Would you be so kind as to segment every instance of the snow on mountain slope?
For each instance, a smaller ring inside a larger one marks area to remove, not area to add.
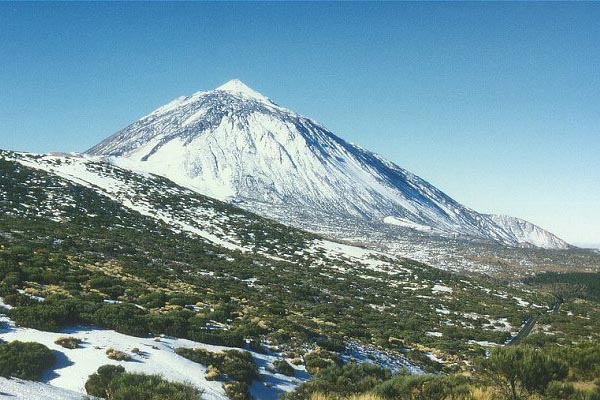
[[[25,153],[12,153],[0,151],[0,160],[7,159],[29,168],[46,172],[78,185],[91,189],[128,209],[165,224],[173,231],[186,233],[202,239],[217,247],[232,251],[256,253],[275,261],[306,262],[322,265],[333,260],[346,265],[348,269],[355,266],[396,273],[402,269],[398,265],[399,258],[374,251],[324,240],[304,232],[290,229],[284,226],[206,197],[163,178],[145,173],[138,173],[103,162],[100,158],[74,154],[66,155],[41,155]],[[58,211],[55,204],[36,204],[36,216],[45,216],[49,213],[52,219],[58,221],[65,217]],[[58,197],[45,188],[51,200]],[[69,202],[65,193],[61,202]],[[0,191],[0,202],[4,199]]]
[[[463,206],[422,179],[373,153],[342,140],[314,121],[277,105],[236,79],[212,91],[201,92],[174,100],[88,150],[88,154],[109,157],[117,165],[150,172],[166,177],[182,185],[215,198],[236,202],[241,206],[287,222],[298,221],[297,226],[307,220],[322,221],[324,215],[333,220],[382,224],[386,221],[406,221],[398,228],[409,229],[415,226],[430,228],[432,234],[491,240],[511,245],[530,245],[548,247],[567,248],[568,244],[533,224],[524,230],[512,229],[519,221],[497,223],[495,216],[482,214]]]
[[[502,215],[491,215],[492,220],[498,225],[508,232],[510,232],[521,243],[529,243],[541,248],[556,249],[563,249],[568,247],[565,242],[556,236],[529,222],[518,218]]]

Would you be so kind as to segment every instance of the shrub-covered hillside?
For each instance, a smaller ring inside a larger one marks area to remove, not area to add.
[[[18,306],[10,313],[18,323],[55,330],[73,323],[93,323],[138,335],[164,333],[216,343],[238,343],[242,339],[268,339],[275,343],[299,345],[325,337],[356,340],[394,351],[407,347],[413,349],[415,361],[426,360],[417,354],[421,351],[435,351],[451,360],[457,361],[481,352],[478,341],[504,343],[531,313],[538,313],[550,304],[551,298],[504,287],[501,283],[461,277],[410,260],[386,258],[376,254],[362,261],[351,254],[334,253],[325,246],[316,246],[312,236],[235,209],[230,206],[193,194],[192,201],[180,196],[178,203],[200,202],[206,214],[241,215],[247,220],[242,225],[261,231],[262,239],[255,232],[250,248],[232,249],[129,208],[95,188],[80,185],[54,174],[30,168],[6,158],[1,163],[2,204],[0,267],[0,289],[7,302]],[[133,176],[139,197],[143,195],[143,176]],[[179,190],[164,180],[162,193]],[[43,304],[32,301],[28,294],[47,298]],[[170,205],[158,200],[157,210],[169,209]],[[102,300],[118,300],[126,304],[106,305]],[[235,217],[220,218],[224,227]],[[154,180],[148,183],[154,192],[158,183]],[[228,329],[210,329],[215,323]],[[265,246],[270,243],[285,243],[271,248]],[[251,251],[262,246],[264,251]]]
[[[55,332],[74,325],[94,325],[145,338],[162,334],[206,343],[264,350],[265,343],[315,374],[332,374],[353,360],[369,360],[387,368],[415,365],[426,372],[470,372],[491,347],[505,344],[527,321],[536,318],[532,338],[545,345],[554,338],[562,345],[598,339],[597,305],[587,298],[588,309],[579,308],[579,300],[565,301],[558,310],[551,310],[557,296],[538,282],[527,286],[486,277],[469,277],[447,272],[414,261],[331,242],[185,190],[161,178],[139,175],[97,161],[66,157],[27,157],[5,152],[0,158],[0,296],[13,307],[7,314],[19,325]],[[392,379],[387,372],[377,372],[360,388],[370,388]],[[329,391],[320,387],[305,396]],[[245,392],[232,386],[231,393]]]

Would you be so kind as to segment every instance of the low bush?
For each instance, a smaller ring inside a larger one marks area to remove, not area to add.
[[[85,387],[87,394],[97,397],[106,398],[108,397],[107,391],[111,382],[117,375],[125,373],[125,368],[121,366],[105,365],[98,368],[97,372],[90,376],[86,382]]]
[[[566,400],[575,399],[578,393],[571,383],[565,383],[557,381],[551,381],[546,390],[546,398],[550,400]]]
[[[292,392],[284,395],[283,399],[288,400],[303,400],[308,399],[313,395],[317,393],[325,393],[334,395],[340,397],[369,392],[378,385],[390,379],[392,374],[389,370],[367,363],[356,364],[355,362],[341,366],[335,365],[322,369],[309,381],[301,385]]]
[[[311,395],[310,400],[385,400],[380,397],[373,394],[366,394],[354,395],[346,397],[340,397],[336,395],[331,395],[318,393]]]
[[[7,377],[14,377],[29,380],[39,380],[45,370],[51,368],[56,363],[56,358],[53,352],[45,346],[39,343],[14,341],[9,343],[0,345],[0,376]]]
[[[157,375],[149,375],[133,373],[127,373],[123,367],[119,366],[106,365],[99,368],[95,374],[91,375],[85,385],[86,390],[88,395],[105,398],[107,400],[176,400],[199,400],[201,393],[196,387],[189,384],[170,382]]]
[[[285,360],[275,360],[273,363],[274,370],[278,373],[288,376],[292,376],[292,378],[295,374],[295,371],[293,367]]]
[[[233,350],[228,350],[221,352],[212,352],[199,348],[194,349],[184,348],[176,348],[176,353],[186,358],[207,366],[213,366],[233,380],[250,384],[255,379],[259,378],[258,369],[250,353],[245,351]]]
[[[243,347],[245,344],[244,337],[240,333],[223,330],[190,330],[187,335],[188,339],[204,343],[221,346],[234,347]]]
[[[207,367],[206,372],[205,379],[209,381],[217,380],[221,378],[221,371],[217,368],[211,365]]]
[[[568,374],[568,366],[560,359],[546,352],[527,346],[509,346],[492,349],[490,357],[481,361],[479,367],[481,373],[508,399],[517,400],[528,395],[536,394],[543,395],[550,382],[554,380],[564,380]]]
[[[326,350],[334,352],[340,352],[344,351],[345,347],[345,343],[343,339],[335,338],[321,338],[316,341],[316,344],[320,347]]]
[[[77,299],[61,299],[39,303],[35,302],[13,308],[7,313],[18,325],[36,329],[57,332],[69,326],[84,324],[91,324],[114,330],[120,333],[140,337],[147,337],[149,333],[162,334],[193,340],[209,344],[233,347],[241,347],[245,345],[244,335],[236,331],[222,330],[209,330],[204,328],[205,321],[197,316],[190,310],[177,310],[162,314],[151,313],[131,303],[105,304]]]
[[[25,306],[40,303],[30,297],[20,293],[11,293],[4,296],[4,302],[14,307],[21,306]]]
[[[85,323],[91,323],[93,319],[92,317],[95,312],[100,306],[96,304],[89,302],[77,300],[64,300],[52,302],[48,301],[42,303],[34,304],[26,306],[16,307],[9,311],[9,316],[16,324],[36,329],[50,331],[60,331],[63,327]]]
[[[55,344],[57,344],[65,348],[70,349],[74,349],[78,348],[81,341],[80,339],[73,337],[59,337],[59,338],[55,340]]]
[[[110,349],[107,349],[106,354],[109,359],[112,359],[118,361],[130,361],[132,357],[128,354],[122,351],[117,350],[112,348],[108,348]]]
[[[258,369],[250,353],[245,351],[235,350],[228,350],[221,352],[211,352],[201,348],[192,349],[186,348],[178,348],[174,351],[180,355],[193,361],[208,366],[206,379],[211,380],[220,378],[223,372],[232,381],[228,382],[224,385],[225,391],[228,397],[233,400],[247,400],[251,398],[248,389],[253,380],[259,378]]]
[[[227,396],[232,400],[250,400],[251,398],[249,393],[249,389],[248,384],[244,382],[233,381],[225,384],[224,389]]]
[[[417,375],[399,374],[373,388],[372,392],[376,395],[386,399],[395,399],[418,400],[424,399],[433,400],[459,399],[468,398],[471,392],[469,381],[465,377],[457,375],[446,376],[436,375]]]
[[[148,312],[139,308],[132,304],[124,303],[119,304],[114,304],[104,305],[97,310],[93,316],[93,322],[104,327],[115,330],[118,332],[133,336],[143,337],[147,336],[149,332],[146,319]]]
[[[585,341],[574,346],[562,347],[556,347],[552,354],[554,358],[557,358],[567,363],[571,369],[570,374],[573,378],[581,378],[591,380],[600,376],[600,343],[589,341]]]
[[[311,352],[304,355],[304,361],[307,371],[311,374],[317,374],[321,370],[334,366],[341,364],[339,357],[336,353],[331,352],[323,350],[316,350]]]

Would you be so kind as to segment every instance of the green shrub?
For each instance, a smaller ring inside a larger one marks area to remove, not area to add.
[[[194,349],[184,348],[176,348],[176,353],[195,362],[208,366],[213,366],[226,375],[231,379],[241,382],[245,382],[249,384],[255,379],[259,378],[258,369],[253,359],[251,354],[245,351],[233,350],[228,350],[221,352],[212,352],[199,348]]]
[[[68,300],[53,301],[12,308],[8,315],[19,325],[41,330],[52,331],[58,331],[67,326],[87,323],[91,323],[93,314],[100,306],[93,303],[72,299]]]
[[[220,370],[217,368],[211,365],[209,365],[206,370],[206,372],[205,379],[209,381],[220,379],[222,375]]]
[[[293,367],[285,360],[275,360],[273,363],[274,370],[278,373],[288,376],[293,376],[295,375],[295,371]]]
[[[221,330],[212,330],[198,329],[189,331],[187,337],[191,340],[214,345],[232,347],[243,347],[245,343],[243,335],[236,332]]]
[[[576,377],[591,380],[599,376],[600,376],[600,343],[589,341],[578,343],[578,344],[560,348],[555,348],[553,355],[555,357],[565,361],[571,369],[571,374]]]
[[[224,351],[225,356],[219,369],[232,379],[250,384],[254,379],[258,379],[259,376],[257,367],[253,359],[251,354],[245,351],[233,350]]]
[[[337,354],[332,352],[321,350],[317,350],[311,352],[304,355],[304,360],[307,371],[311,374],[317,374],[320,370],[337,365],[341,363]]]
[[[189,305],[193,305],[195,304],[201,300],[199,297],[195,296],[179,294],[178,296],[172,297],[168,299],[169,304],[182,306]]]
[[[148,308],[159,308],[164,306],[168,298],[166,294],[162,292],[159,291],[155,292],[140,296],[138,300],[140,304]]]
[[[107,390],[114,377],[125,372],[125,368],[121,366],[105,365],[98,368],[97,372],[90,376],[85,384],[85,387],[87,394],[97,397],[104,398],[108,397]]]
[[[309,399],[313,394],[320,393],[334,394],[341,397],[368,392],[380,384],[391,378],[391,372],[375,365],[367,363],[355,364],[357,363],[351,363],[343,366],[334,365],[321,370],[309,381],[301,385],[294,391],[284,395],[283,399],[288,400],[296,400]]]
[[[224,389],[227,396],[232,400],[250,400],[251,398],[249,393],[249,389],[248,384],[244,382],[233,381],[225,384]]]
[[[194,313],[188,310],[177,310],[162,314],[151,314],[147,315],[146,320],[148,324],[147,330],[155,334],[164,334],[177,337],[187,337],[190,325],[190,319],[194,317]]]
[[[121,333],[134,336],[143,337],[147,336],[149,332],[146,319],[147,311],[141,309],[132,304],[124,303],[112,304],[101,306],[95,313],[93,317],[94,323]]]
[[[344,351],[345,347],[345,343],[343,339],[335,338],[321,338],[316,341],[316,344],[320,347],[326,350],[333,352],[340,352]]]
[[[39,304],[39,302],[35,300],[30,297],[20,293],[11,293],[4,296],[4,302],[14,307],[19,306],[25,306],[35,304]]]
[[[553,381],[548,384],[545,397],[549,400],[568,400],[576,398],[576,391],[572,384],[557,381]]]
[[[504,396],[508,399],[517,400],[531,393],[543,394],[551,381],[565,379],[568,373],[568,366],[560,360],[530,346],[508,346],[493,349],[488,359],[480,361],[480,369]]]
[[[53,352],[45,346],[39,343],[14,341],[7,344],[0,344],[0,376],[7,377],[15,377],[28,380],[39,380],[44,370],[52,367],[56,363],[56,358]]]
[[[450,399],[467,398],[470,391],[469,382],[466,377],[458,375],[445,376],[435,375],[415,375],[399,374],[384,382],[378,385],[373,389],[373,393],[386,399],[395,399],[418,400],[424,399],[431,400],[441,400]]]
[[[109,400],[198,400],[201,393],[197,388],[189,384],[170,382],[157,375],[149,375],[133,373],[127,373],[123,367],[106,365],[99,368],[96,374],[91,375],[85,385],[86,390],[89,395],[106,398],[104,399]]]

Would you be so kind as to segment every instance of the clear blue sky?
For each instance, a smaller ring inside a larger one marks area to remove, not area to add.
[[[339,136],[375,151],[437,185],[459,201],[480,211],[509,214],[530,220],[575,243],[600,243],[600,3],[26,3],[0,3],[0,148],[38,152],[53,151],[82,151],[175,97],[215,87],[235,77],[281,104],[319,121]]]

